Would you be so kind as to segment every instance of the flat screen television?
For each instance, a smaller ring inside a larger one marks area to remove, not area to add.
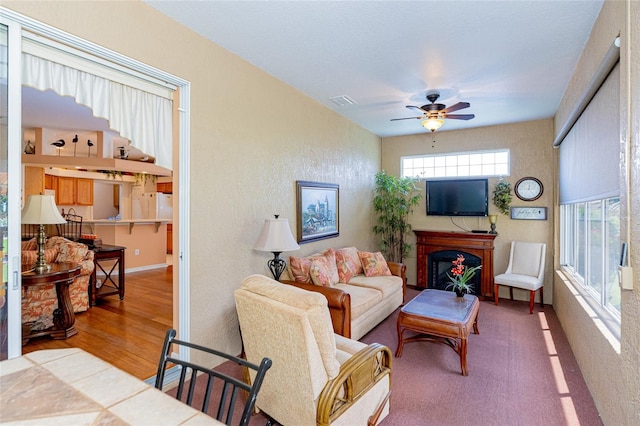
[[[488,179],[444,179],[442,180],[426,180],[426,215],[447,216],[488,216]]]

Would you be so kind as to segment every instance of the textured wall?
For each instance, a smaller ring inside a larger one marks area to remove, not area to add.
[[[181,26],[138,1],[112,2],[2,2],[4,6],[180,77],[191,82],[190,215],[189,283],[191,294],[191,339],[233,353],[240,353],[240,342],[233,293],[244,277],[252,273],[269,273],[265,264],[272,254],[255,252],[253,248],[265,218],[278,214],[289,219],[295,236],[295,180],[306,180],[340,184],[340,237],[303,245],[296,255],[304,255],[328,247],[355,245],[363,249],[374,249],[370,209],[374,176],[380,166],[380,139],[223,49]]]
[[[551,286],[553,227],[553,202],[555,198],[554,167],[554,152],[551,146],[553,125],[551,119],[457,131],[438,131],[433,134],[423,134],[382,139],[382,168],[392,174],[400,174],[400,158],[403,156],[496,149],[510,149],[511,175],[503,178],[513,186],[521,177],[534,176],[542,181],[544,188],[543,196],[534,202],[523,202],[513,195],[512,206],[537,206],[547,207],[547,221],[512,220],[506,215],[501,214],[490,200],[489,213],[498,215],[497,228],[498,235],[495,240],[494,273],[501,273],[506,270],[511,240],[546,242],[547,246],[545,303],[552,303],[552,284]],[[413,230],[431,230],[462,231],[457,225],[465,229],[489,229],[488,218],[481,217],[451,218],[425,215],[426,207],[424,196],[425,184],[422,180],[420,186],[423,197],[410,220]],[[408,269],[407,273],[409,283],[416,284],[416,253],[414,248],[411,255],[406,261]],[[523,300],[528,300],[528,293],[523,291],[514,291],[514,297]],[[489,181],[490,193],[499,179],[492,177]],[[508,297],[508,288],[500,288],[501,297]],[[415,238],[412,233],[410,243],[415,243]]]
[[[620,138],[622,150],[621,161],[621,199],[623,207],[621,226],[623,239],[630,242],[630,261],[635,270],[633,291],[623,291],[621,303],[621,338],[619,342],[611,336],[607,329],[597,320],[570,283],[563,280],[560,273],[555,278],[554,306],[604,423],[608,425],[637,425],[640,421],[640,378],[638,360],[640,349],[640,241],[640,197],[638,191],[640,187],[640,99],[637,95],[640,91],[640,4],[636,1],[615,1],[607,0],[594,27],[556,117],[556,127],[560,127],[583,92],[616,35],[621,34],[621,89],[620,93],[621,127]]]

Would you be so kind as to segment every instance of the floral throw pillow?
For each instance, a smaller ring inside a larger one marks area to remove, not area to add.
[[[382,252],[358,252],[359,257],[361,261],[364,272],[366,277],[379,276],[390,276],[392,275],[386,261],[381,253]]]
[[[327,266],[330,277],[331,282],[335,284],[340,281],[338,270],[336,264],[336,252],[333,248],[329,248],[322,252],[322,256],[327,260]]]
[[[328,287],[333,287],[338,281],[332,272],[332,269],[335,269],[335,263],[333,263],[333,268],[328,257],[324,256],[320,256],[313,259],[310,266],[310,274],[312,282],[317,285]]]
[[[346,247],[335,251],[336,265],[339,277],[339,281],[343,283],[348,283],[352,277],[363,273],[362,265],[358,254],[358,250],[354,247]]]
[[[290,256],[289,261],[291,275],[296,282],[307,283],[313,283],[310,273],[310,269],[312,261],[318,258],[327,258],[328,260],[329,273],[331,274],[331,281],[339,282],[338,272],[336,266],[335,249],[330,248],[320,253],[315,254],[303,258]]]
[[[70,244],[60,244],[58,248],[58,254],[56,262],[72,262],[79,263],[83,261],[88,251],[87,245],[81,244],[77,244],[74,243]]]
[[[291,256],[289,258],[289,264],[292,277],[296,282],[307,283],[312,283],[309,271],[311,264],[311,258],[303,258]]]

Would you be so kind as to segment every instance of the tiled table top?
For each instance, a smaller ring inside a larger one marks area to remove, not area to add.
[[[167,395],[144,382],[84,351],[74,348],[36,351],[17,358],[0,362],[0,424],[53,424],[70,425],[75,424],[98,425],[106,424],[113,425],[223,425],[217,421]]]

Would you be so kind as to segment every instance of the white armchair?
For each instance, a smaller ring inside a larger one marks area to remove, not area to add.
[[[511,246],[509,262],[505,273],[494,276],[494,291],[495,305],[498,305],[499,293],[498,293],[500,285],[509,287],[511,300],[513,300],[513,287],[517,288],[529,290],[530,314],[533,313],[535,291],[540,290],[540,304],[544,307],[543,296],[546,244],[540,243],[512,241]]]
[[[262,386],[256,406],[274,420],[285,426],[377,424],[388,415],[391,380],[391,352],[387,347],[379,344],[368,345],[334,334],[326,299],[322,294],[283,284],[261,275],[253,275],[246,278],[239,289],[234,292],[246,358],[250,363],[268,356],[274,362]]]

